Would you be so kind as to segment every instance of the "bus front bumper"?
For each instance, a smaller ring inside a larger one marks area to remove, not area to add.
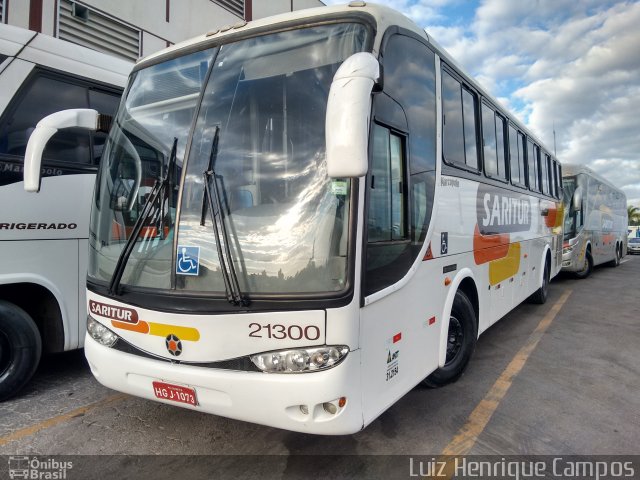
[[[125,353],[100,345],[87,334],[85,341],[85,354],[93,374],[98,381],[105,386],[131,395],[172,405],[249,422],[306,433],[335,435],[355,433],[363,428],[360,381],[360,350],[351,351],[339,365],[326,371],[300,374],[274,374],[225,370],[192,366],[151,359]],[[196,406],[158,398],[154,392],[153,382],[160,382],[194,389],[197,401]],[[337,405],[341,397],[346,397],[346,404],[334,413],[324,405],[330,402]]]
[[[562,263],[562,271],[569,272],[575,272],[580,271],[584,269],[584,257],[585,253],[583,249],[576,245],[568,252],[563,248]]]

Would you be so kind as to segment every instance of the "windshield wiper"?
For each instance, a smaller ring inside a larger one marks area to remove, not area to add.
[[[151,217],[151,213],[156,205],[159,198],[161,203],[160,207],[163,215],[164,209],[164,202],[168,192],[170,193],[169,187],[173,185],[177,151],[177,145],[178,139],[174,137],[173,145],[171,151],[169,160],[167,170],[163,179],[156,179],[148,198],[142,210],[133,226],[131,234],[128,238],[116,264],[109,286],[109,294],[114,295],[119,295],[119,288],[122,276],[129,258],[134,248],[137,239],[147,219]]]
[[[205,225],[206,214],[208,209],[210,215],[216,239],[216,248],[223,278],[227,300],[232,304],[246,306],[250,305],[250,300],[243,295],[233,261],[229,244],[229,236],[225,224],[220,193],[217,183],[217,176],[215,172],[215,165],[217,159],[220,127],[216,125],[209,158],[208,168],[203,173],[204,187],[201,214],[201,226]]]

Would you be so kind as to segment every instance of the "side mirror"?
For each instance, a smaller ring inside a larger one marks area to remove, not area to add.
[[[328,99],[325,130],[326,134],[326,155],[328,176],[332,178],[354,178],[366,175],[368,168],[368,146],[373,87],[379,82],[380,74],[380,66],[378,60],[370,53],[355,53],[343,62],[337,71],[331,85]]]
[[[24,189],[28,192],[39,192],[40,188],[41,170],[42,156],[47,143],[58,130],[68,128],[82,128],[95,131],[99,128],[99,122],[101,118],[97,111],[90,109],[72,109],[60,111],[52,114],[39,121],[29,139],[26,149],[24,163]]]
[[[572,206],[574,211],[578,211],[581,210],[582,206],[582,192],[581,188],[577,187],[575,191],[573,197],[573,202]]]

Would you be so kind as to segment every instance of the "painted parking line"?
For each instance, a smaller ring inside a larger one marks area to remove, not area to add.
[[[477,440],[484,430],[511,386],[515,377],[519,374],[531,354],[535,349],[546,331],[558,314],[573,291],[567,290],[541,320],[526,342],[516,354],[485,396],[472,412],[465,423],[451,441],[443,450],[439,458],[444,468],[439,472],[437,477],[433,476],[430,478],[437,478],[443,480],[451,479],[454,475],[457,460],[470,452]]]
[[[85,414],[97,408],[112,404],[124,400],[129,395],[121,394],[114,394],[99,401],[76,409],[66,413],[43,421],[16,431],[6,436],[0,437],[0,446],[35,434],[45,429],[58,425],[74,418]]]
[[[494,413],[507,393],[515,378],[520,372],[535,349],[545,333],[573,291],[568,289],[546,314],[521,348],[513,358],[481,402],[474,409],[463,426],[442,452],[442,456],[450,456],[459,457],[469,453],[486,427]],[[450,457],[448,461],[454,462]]]

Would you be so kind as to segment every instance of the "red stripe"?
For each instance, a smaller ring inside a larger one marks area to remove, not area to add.
[[[429,325],[431,325],[435,324],[436,320],[436,318],[435,317],[431,317],[428,322]]]
[[[401,340],[402,336],[401,332],[393,336],[393,342],[394,344]]]

